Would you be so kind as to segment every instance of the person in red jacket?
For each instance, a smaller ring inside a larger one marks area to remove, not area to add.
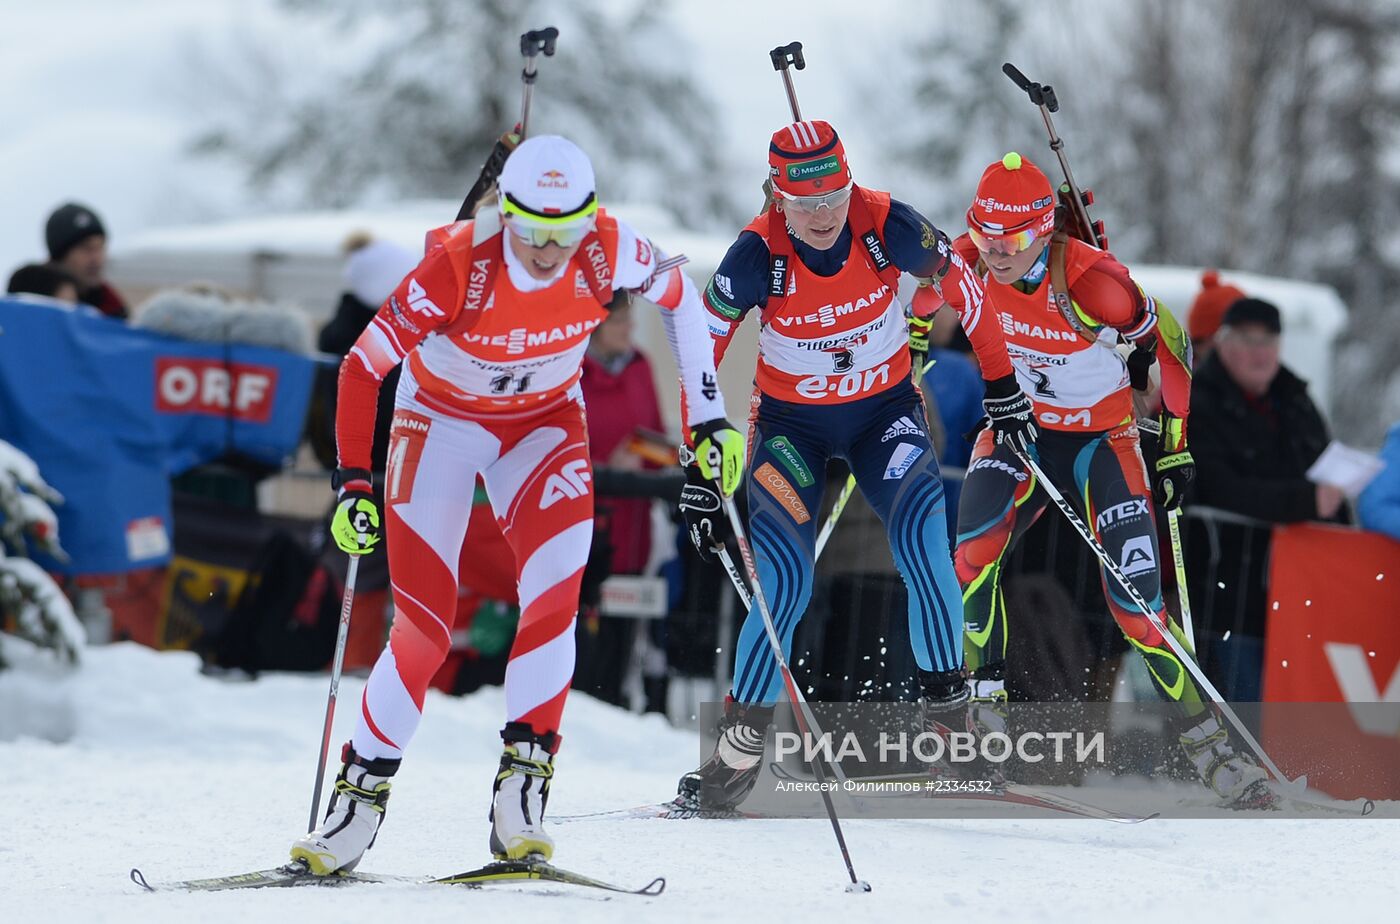
[[[632,343],[632,305],[618,305],[593,334],[583,363],[581,385],[588,405],[601,411],[588,416],[589,447],[595,465],[617,472],[655,469],[657,465],[638,453],[640,434],[662,434],[664,427],[652,367],[648,357]],[[611,574],[638,575],[645,571],[652,551],[651,497],[604,496],[599,500],[598,527],[591,564],[598,580],[585,580],[579,637],[579,664],[575,687],[613,704],[625,704],[623,685],[638,630],[649,631],[634,618],[602,615],[598,609],[601,580]]]
[[[738,235],[704,293],[717,364],[746,314],[757,314],[759,353],[752,404],[748,523],[758,578],[786,655],[812,593],[815,541],[828,459],[842,458],[886,528],[891,551],[908,591],[908,627],[928,725],[936,733],[966,725],[968,690],[962,652],[962,607],[948,546],[946,501],[921,396],[911,381],[910,335],[897,283],[905,271],[952,304],[979,357],[986,395],[984,405],[998,439],[1025,452],[1036,437],[1031,402],[1015,380],[1000,329],[985,313],[980,285],[943,234],[914,209],[889,194],[855,185],[841,139],[826,121],[802,121],[774,132],[767,151],[773,203]],[[680,779],[677,802],[698,809],[726,809],[747,798],[760,773],[764,736],[782,687],[778,666],[757,608],[751,608],[736,645],[732,688],[714,751],[703,764]],[[703,557],[729,532],[707,478],[692,466],[680,504],[695,544]]]
[[[1042,470],[1076,506],[1104,548],[1173,634],[1192,650],[1163,605],[1153,499],[1168,510],[1179,507],[1196,471],[1186,442],[1192,365],[1188,336],[1168,310],[1139,287],[1125,267],[1107,252],[1056,231],[1056,197],[1048,178],[1030,161],[1013,152],[986,168],[966,217],[969,230],[953,247],[984,276],[986,307],[1003,332],[1018,381],[1032,398],[1041,435],[1034,450]],[[976,711],[991,726],[1004,724],[1004,663],[1009,627],[999,579],[1004,557],[1050,502],[1019,454],[996,444],[987,430],[978,435],[961,496],[954,561],[963,589],[968,665],[974,670],[974,698],[987,706]],[[1106,570],[1101,576],[1110,610],[1129,643],[1141,653],[1160,695],[1181,707],[1180,741],[1205,783],[1223,798],[1244,806],[1272,801],[1263,772],[1249,757],[1236,751],[1179,657]],[[1162,377],[1159,456],[1150,482],[1142,457],[1126,362],[1115,347],[1119,339],[1155,350]]]
[[[353,555],[370,552],[386,538],[395,611],[390,637],[369,678],[323,826],[294,842],[291,857],[319,876],[356,865],[374,840],[387,804],[390,782],[421,719],[425,690],[449,650],[457,605],[459,557],[479,474],[514,558],[521,614],[505,677],[504,749],[494,783],[489,846],[498,859],[549,859],[554,845],[543,824],[563,710],[573,672],[575,615],[593,531],[594,498],[579,378],[590,334],[607,316],[617,289],[635,290],[659,306],[688,398],[691,439],[706,450],[708,475],[732,495],[744,470],[743,436],[727,421],[703,327],[703,310],[696,287],[649,240],[599,207],[591,162],[574,143],[546,134],[520,143],[502,168],[498,206],[431,234],[427,255],[388,298],[342,363],[336,421],[340,465],[333,480],[340,494],[331,532],[340,548]],[[384,485],[385,518],[371,490],[370,462],[378,391],[385,374],[402,362]]]

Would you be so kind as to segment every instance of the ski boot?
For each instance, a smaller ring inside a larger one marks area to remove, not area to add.
[[[367,759],[360,757],[347,741],[342,752],[343,766],[334,783],[334,789],[322,827],[294,841],[290,853],[292,861],[304,863],[311,873],[318,876],[330,875],[338,870],[353,870],[373,843],[383,819],[390,792],[390,779],[399,768],[402,760],[389,758]]]
[[[773,719],[774,706],[768,705],[739,703],[727,696],[718,729],[719,733],[713,753],[699,768],[683,775],[679,782],[676,803],[688,809],[708,811],[729,811],[745,799],[752,790],[760,774],[767,730]]]
[[[554,841],[542,826],[554,769],[553,760],[561,740],[555,733],[536,734],[528,724],[512,722],[501,733],[505,745],[493,788],[493,803],[489,818],[492,823],[489,844],[492,854],[499,860],[551,859],[554,847]]]
[[[918,671],[922,697],[924,732],[937,736],[945,743],[938,757],[931,761],[924,761],[923,765],[934,778],[991,784],[992,790],[999,790],[1006,781],[998,764],[988,761],[982,756],[980,742],[985,735],[993,731],[1005,731],[1004,718],[998,728],[989,725],[998,718],[998,713],[989,707],[982,711],[972,697],[974,686],[969,684],[964,668],[945,671]],[[970,742],[974,753],[971,760],[953,760],[954,753],[965,753]],[[938,748],[930,743],[919,749],[925,753]],[[994,688],[987,687],[989,697]]]
[[[1249,755],[1235,750],[1228,734],[1214,715],[1207,715],[1204,719],[1181,734],[1178,739],[1186,755],[1195,767],[1202,781],[1231,808],[1244,809],[1276,808],[1280,797],[1269,787],[1267,774]]]
[[[954,735],[962,735],[972,730],[970,711],[971,692],[963,668],[953,670],[933,672],[918,670],[922,711],[922,732],[927,736],[935,736],[942,741],[942,748],[930,738],[916,750],[916,755],[930,775],[938,779],[955,780],[963,778],[966,767],[955,765],[949,754],[955,743]],[[930,761],[925,756],[936,752],[937,756]]]

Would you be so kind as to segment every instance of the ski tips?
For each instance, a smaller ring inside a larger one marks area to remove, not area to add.
[[[136,884],[140,886],[147,891],[156,891],[147,881],[144,876],[138,868],[132,868],[129,875],[131,880]]]
[[[638,890],[637,894],[652,896],[659,895],[665,890],[667,880],[663,877],[656,877],[653,881],[643,888]]]

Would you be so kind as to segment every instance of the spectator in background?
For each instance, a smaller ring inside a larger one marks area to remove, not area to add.
[[[655,469],[658,465],[645,459],[646,435],[662,433],[664,428],[651,363],[632,343],[631,307],[624,292],[621,303],[615,302],[607,319],[593,332],[582,366],[581,385],[589,412],[587,419],[590,454],[596,467],[625,470]],[[622,684],[633,646],[636,623],[632,618],[598,616],[597,586],[607,574],[642,574],[652,554],[651,498],[598,497],[593,551],[585,572],[584,593],[576,636],[579,648],[574,688],[615,704],[623,704]]]
[[[68,202],[54,211],[48,218],[45,229],[45,238],[51,262],[77,279],[79,287],[79,301],[94,307],[107,316],[125,320],[128,316],[128,309],[123,299],[106,280],[107,236],[105,227],[96,213],[85,205]]]
[[[1343,518],[1341,490],[1309,481],[1306,472],[1330,442],[1328,428],[1302,380],[1280,363],[1281,318],[1277,306],[1248,296],[1231,303],[1214,338],[1215,350],[1200,364],[1193,378],[1190,442],[1197,467],[1197,501],[1272,524]],[[1216,524],[1219,535],[1213,543],[1194,543],[1194,549],[1216,548],[1215,583],[1197,584],[1209,570],[1205,562],[1188,567],[1197,612],[1210,615],[1196,631],[1210,640],[1206,668],[1230,701],[1254,702],[1260,699],[1265,631],[1267,627],[1267,567],[1272,531],[1266,528]]]
[[[72,275],[60,267],[49,264],[28,264],[17,269],[10,277],[7,290],[9,294],[28,294],[44,296],[66,304],[76,306],[79,302],[79,283]]]
[[[1308,481],[1305,473],[1330,442],[1329,431],[1304,382],[1280,362],[1281,316],[1276,306],[1260,299],[1242,298],[1231,304],[1214,339],[1215,350],[1200,366],[1193,380],[1191,431],[1191,444],[1198,471],[1198,500],[1202,503],[1275,523],[1338,519],[1343,514],[1341,489]]]
[[[405,248],[387,241],[375,240],[366,232],[351,233],[343,245],[346,261],[343,271],[345,286],[333,317],[319,332],[317,346],[323,352],[343,359],[384,302],[408,273],[417,266],[419,258]],[[335,420],[339,364],[318,372],[308,424],[308,436],[317,459],[328,469],[336,468]],[[386,463],[389,431],[393,416],[399,369],[395,368],[387,375],[379,393],[374,441],[371,457],[373,472],[383,473]]]
[[[1210,269],[1202,275],[1202,288],[1190,306],[1187,316],[1188,334],[1192,342],[1194,359],[1193,367],[1198,367],[1210,353],[1213,345],[1212,341],[1220,327],[1227,309],[1237,300],[1246,297],[1244,292],[1235,286],[1221,283],[1218,270]]]
[[[1365,489],[1358,499],[1357,506],[1360,523],[1366,529],[1386,535],[1400,542],[1400,424],[1395,424],[1388,433],[1380,455],[1386,466]]]

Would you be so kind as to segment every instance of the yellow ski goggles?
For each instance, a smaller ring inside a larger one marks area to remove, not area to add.
[[[561,215],[545,214],[533,211],[522,205],[509,194],[501,196],[500,208],[504,225],[512,234],[531,247],[542,248],[552,243],[564,249],[578,245],[595,228],[598,205],[596,197],[591,196],[582,208],[570,213]]]

